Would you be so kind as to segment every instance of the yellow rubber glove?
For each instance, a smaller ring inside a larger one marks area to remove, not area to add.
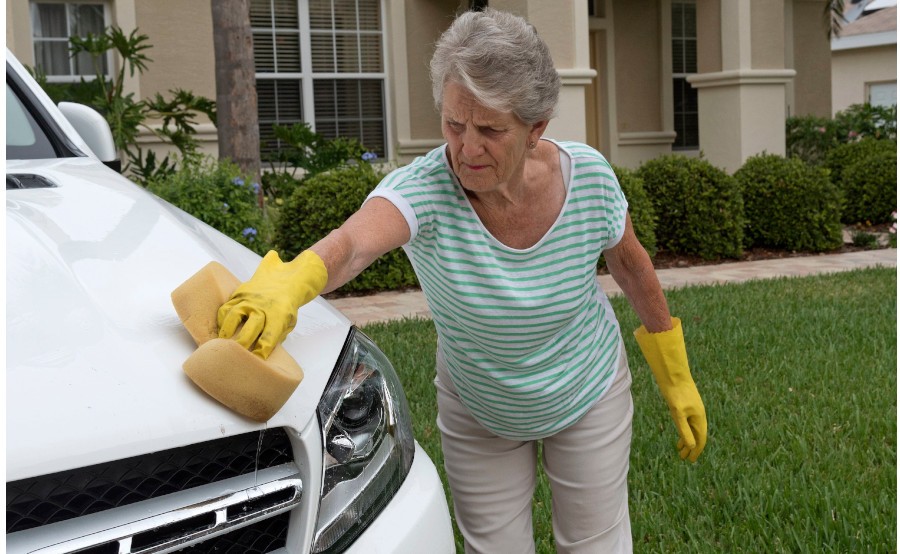
[[[278,253],[273,250],[266,254],[251,279],[238,286],[228,301],[219,308],[217,318],[220,338],[232,338],[246,348],[266,360],[275,347],[281,343],[295,326],[299,308],[313,299],[323,290],[327,282],[327,270],[319,255],[309,250],[304,251],[292,261],[285,263],[280,260]]]
[[[706,445],[707,437],[707,420],[704,406],[689,369],[685,343],[680,319],[672,317],[672,330],[651,334],[643,325],[633,333],[649,365],[659,388],[668,405],[680,438],[677,445],[681,458],[695,462]]]

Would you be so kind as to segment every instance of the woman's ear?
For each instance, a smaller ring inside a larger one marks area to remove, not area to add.
[[[540,139],[546,130],[546,129],[549,124],[549,120],[542,120],[532,125],[529,134],[529,142],[537,143]]]

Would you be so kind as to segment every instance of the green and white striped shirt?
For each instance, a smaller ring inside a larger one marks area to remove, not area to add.
[[[595,276],[600,251],[616,244],[624,233],[627,203],[609,163],[593,148],[575,142],[555,142],[568,169],[566,201],[556,222],[539,242],[527,249],[510,248],[496,239],[485,229],[451,170],[443,146],[388,175],[368,197],[379,196],[391,201],[405,216],[411,231],[411,240],[403,246],[415,270],[431,311],[449,375],[463,403],[483,426],[499,436],[520,441],[547,437],[574,423],[594,405],[613,382],[618,364],[620,333],[614,313]]]

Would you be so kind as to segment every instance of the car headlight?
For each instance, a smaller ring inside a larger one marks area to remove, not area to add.
[[[414,442],[408,406],[395,370],[380,349],[363,333],[353,328],[334,372],[318,405],[318,415],[323,437],[323,477],[316,532],[312,553],[338,552],[345,550],[377,516],[400,487],[413,461]]]

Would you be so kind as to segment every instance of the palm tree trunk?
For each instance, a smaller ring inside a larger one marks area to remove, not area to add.
[[[260,145],[252,36],[249,18],[249,0],[211,0],[212,10],[215,62],[218,146],[220,159],[230,159],[257,182],[259,182],[260,162]]]

